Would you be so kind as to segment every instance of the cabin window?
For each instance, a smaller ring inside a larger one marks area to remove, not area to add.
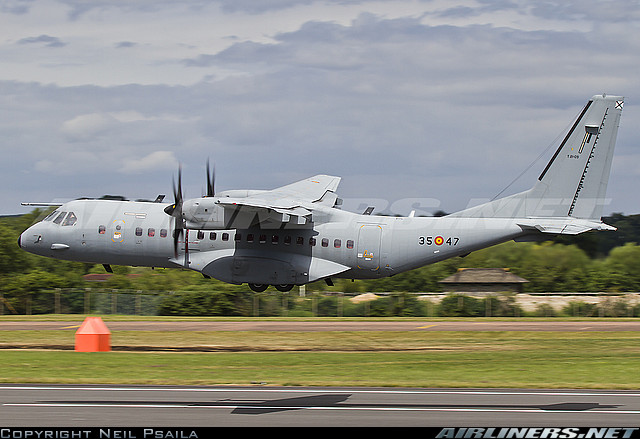
[[[149,228],[148,231],[148,237],[154,237],[155,235],[155,229],[153,228]]]
[[[222,240],[224,241],[228,241],[229,239],[229,234],[225,232],[225,233],[222,234]]]
[[[335,239],[334,242],[334,248],[340,248],[341,246],[341,240],[339,239]]]
[[[55,219],[53,222],[56,224],[60,224],[65,216],[67,212],[61,212]]]
[[[279,240],[279,236],[277,235],[272,235],[272,244],[278,244]]]
[[[284,238],[284,243],[285,245],[289,245],[291,244],[291,240],[292,240],[290,235],[286,235]]]
[[[328,238],[323,238],[321,242],[322,247],[328,247],[329,242]]]
[[[262,244],[266,243],[266,236],[265,234],[261,234],[259,238],[259,242]]]
[[[216,232],[210,232],[209,237],[210,240],[216,240],[217,235]]]
[[[311,246],[315,246],[316,244],[316,239],[312,237],[313,238],[309,238],[309,245]]]
[[[304,243],[304,238],[302,236],[298,236],[296,239],[296,244],[299,245],[303,245]]]
[[[167,229],[161,229],[160,232],[160,237],[162,238],[166,238],[167,236]]]
[[[136,227],[135,231],[135,235],[138,236],[142,236],[142,233],[143,231],[141,227]]]
[[[197,239],[199,240],[203,240],[205,236],[203,231],[198,231],[197,234]]]
[[[247,242],[252,243],[254,242],[254,234],[251,233],[247,235]]]
[[[236,233],[234,237],[234,240],[237,242],[241,241],[242,237],[241,233]]]
[[[104,225],[100,225],[98,229],[98,233],[101,234],[105,234],[106,232],[106,227]]]
[[[354,245],[354,241],[352,240],[347,240],[346,245],[347,248],[349,249],[353,249]]]

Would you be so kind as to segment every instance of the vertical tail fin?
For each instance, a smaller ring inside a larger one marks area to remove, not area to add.
[[[599,95],[594,97],[587,104],[571,130],[541,175],[533,191],[542,199],[556,199],[558,203],[550,216],[567,216],[588,219],[600,219],[605,199],[606,191],[623,103],[623,97]]]
[[[550,217],[563,218],[570,217],[583,219],[600,220],[605,202],[606,191],[624,98],[619,96],[596,95],[587,103],[534,186],[530,190],[459,212],[452,216],[477,217],[524,217]]]

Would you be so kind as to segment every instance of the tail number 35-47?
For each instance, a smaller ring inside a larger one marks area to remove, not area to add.
[[[434,245],[439,246],[443,245],[456,246],[459,241],[459,237],[428,236],[424,237],[425,236],[419,236],[418,241],[419,245],[425,245],[429,246]]]

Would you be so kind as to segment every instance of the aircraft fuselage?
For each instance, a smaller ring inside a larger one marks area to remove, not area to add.
[[[27,229],[20,238],[20,246],[30,252],[54,258],[91,263],[192,269],[226,282],[274,285],[296,285],[330,277],[360,279],[385,277],[511,239],[524,233],[511,219],[485,219],[480,222],[476,219],[437,217],[392,217],[356,214],[333,208],[323,208],[324,222],[310,226],[289,225],[272,229],[253,228],[222,230],[203,230],[187,229],[179,241],[178,252],[174,252],[171,217],[164,212],[167,204],[159,203],[103,200],[75,200],[60,206],[53,215]],[[73,212],[73,223],[65,219]]]

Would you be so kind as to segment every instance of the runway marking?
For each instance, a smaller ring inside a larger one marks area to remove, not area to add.
[[[78,328],[82,325],[75,325],[71,326],[62,327],[59,329],[69,329]]]
[[[432,325],[427,325],[418,327],[417,329],[425,329],[430,328],[436,326],[438,326],[434,324]]]
[[[220,405],[212,404],[208,405],[170,404],[100,404],[56,403],[4,403],[4,407],[46,407],[103,408],[107,407],[114,408],[169,408],[174,409],[178,408],[189,409],[227,409],[231,410],[244,409],[284,411],[289,410],[325,410],[358,411],[397,411],[444,412],[459,412],[480,413],[484,412],[501,413],[529,413],[538,414],[586,413],[582,410],[555,410],[551,411],[540,409],[506,409],[484,408],[431,408],[409,407],[351,407],[329,406],[284,406],[276,405],[272,406],[262,405]],[[625,411],[621,410],[598,410],[587,412],[593,414],[639,415],[640,411],[636,410]]]

